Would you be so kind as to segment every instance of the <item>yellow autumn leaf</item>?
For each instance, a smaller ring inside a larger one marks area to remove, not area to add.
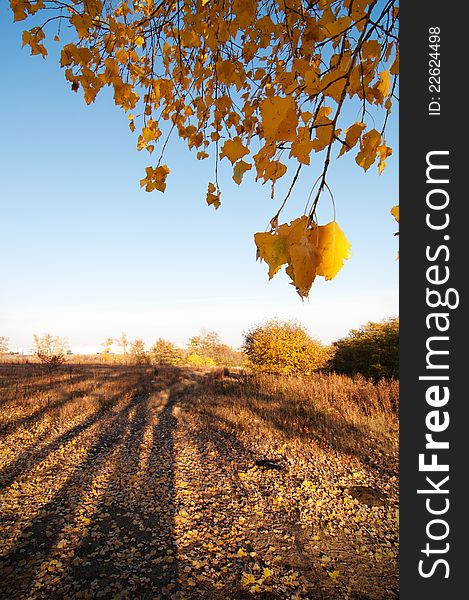
[[[257,248],[259,258],[267,263],[269,267],[268,275],[270,280],[274,276],[283,265],[288,263],[290,259],[288,248],[287,238],[275,232],[269,233],[256,233],[254,237]]]
[[[295,101],[292,96],[282,97],[268,98],[262,101],[260,106],[264,135],[268,142],[294,141],[296,138],[296,129],[298,122],[298,118]]]
[[[378,148],[381,142],[381,134],[375,129],[373,129],[362,136],[360,143],[360,150],[356,157],[356,163],[366,171],[373,164],[376,159]]]
[[[377,154],[379,155],[380,159],[378,165],[378,170],[380,174],[382,173],[386,165],[386,161],[388,157],[392,155],[392,149],[389,147],[385,145],[380,145],[377,149]]]
[[[359,139],[362,133],[366,126],[363,122],[357,122],[354,124],[345,131],[345,145],[343,145],[339,155],[340,156],[347,152],[355,146]]]
[[[313,142],[310,137],[309,128],[304,126],[298,128],[297,137],[292,143],[291,146],[290,157],[295,156],[300,163],[308,165],[310,164],[310,154],[313,148]]]
[[[247,573],[243,573],[241,579],[241,583],[244,587],[245,586],[251,585],[256,583],[256,579],[253,574]]]
[[[313,141],[312,145],[315,151],[318,152],[326,148],[330,144],[333,133],[333,127],[332,123],[330,124],[325,124],[321,125],[316,128],[316,136]]]
[[[156,122],[150,118],[147,123],[145,127],[142,128],[142,136],[145,143],[149,143],[151,141],[155,141],[161,136],[161,132],[158,127]]]
[[[340,68],[336,68],[322,76],[320,82],[320,88],[324,95],[330,97],[339,103],[341,97],[346,83],[346,77],[344,72]]]
[[[320,89],[318,72],[314,69],[308,69],[304,74],[304,91],[309,95],[313,95],[317,93]]]
[[[92,24],[92,20],[89,14],[83,14],[75,13],[70,17],[69,21],[75,28],[79,37],[81,38],[85,38],[89,36],[89,29]]]
[[[10,0],[10,6],[14,13],[14,21],[16,22],[27,18],[26,8],[24,0]]]
[[[223,146],[220,153],[220,158],[227,157],[231,162],[233,164],[244,156],[250,152],[242,143],[240,138],[237,135],[234,139],[226,141]]]
[[[334,571],[327,571],[330,578],[334,580],[335,580],[340,577],[340,572],[336,570],[332,570]]]
[[[301,297],[307,296],[317,274],[317,268],[321,259],[318,249],[317,227],[309,228],[308,225],[309,218],[305,216],[297,220],[297,223],[291,229],[287,238],[288,242],[288,249],[290,257],[290,268],[287,272]]]
[[[241,184],[244,174],[248,170],[252,170],[252,165],[240,159],[234,166],[232,179],[239,185]]]
[[[315,124],[319,124],[330,120],[326,118],[332,113],[332,108],[328,106],[322,106],[317,113],[316,119],[315,120]]]
[[[213,205],[217,210],[221,204],[220,197],[221,197],[221,193],[213,183],[209,183],[208,185],[208,189],[206,197],[206,200],[208,205]]]
[[[318,237],[317,241],[320,258],[316,273],[322,276],[327,280],[334,278],[343,265],[345,260],[350,259],[350,253],[351,245],[338,225],[335,220],[325,225],[317,227],[317,233]]]
[[[344,16],[333,21],[329,23],[323,25],[323,28],[326,33],[328,37],[332,38],[338,36],[342,34],[350,27],[352,20],[349,16]]]
[[[354,21],[360,20],[364,16],[366,8],[371,4],[372,0],[354,0],[351,4],[351,16]]]
[[[46,49],[44,45],[39,43],[44,39],[45,35],[42,30],[36,28],[29,31],[23,31],[22,36],[22,47],[29,45],[31,49],[31,55],[36,55],[41,54],[45,58],[48,54]]]
[[[281,178],[287,171],[287,166],[277,160],[273,160],[268,162],[262,175],[265,181],[270,180],[274,182]]]
[[[378,97],[377,99],[381,104],[389,94],[391,82],[390,78],[390,74],[387,69],[379,74],[379,81],[376,86],[377,91],[378,93]]]
[[[315,119],[314,124],[316,136],[313,142],[313,148],[317,153],[327,147],[331,140],[331,136],[333,132],[333,122],[327,116],[332,112],[332,108],[326,106],[320,108]]]
[[[362,59],[373,58],[378,58],[381,53],[381,46],[377,40],[370,39],[372,40],[366,40],[363,44],[361,50],[361,55]]]
[[[392,207],[391,211],[390,211],[392,215],[393,215],[397,222],[399,222],[399,205],[394,205],[396,206]]]

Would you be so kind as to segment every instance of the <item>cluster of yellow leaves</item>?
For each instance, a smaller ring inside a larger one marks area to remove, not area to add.
[[[379,156],[378,170],[381,174],[386,165],[386,160],[392,153],[392,149],[387,146],[382,140],[382,136],[375,128],[364,134],[360,141],[360,150],[356,158],[357,165],[358,163],[366,172]]]
[[[210,182],[208,185],[208,189],[206,199],[208,205],[214,205],[215,209],[219,208],[221,204],[220,198],[221,194],[216,185]]]
[[[301,297],[306,297],[317,275],[322,276],[327,280],[332,279],[342,267],[345,260],[350,257],[350,245],[343,232],[335,221],[322,226],[310,222],[309,217],[304,216],[293,221],[289,224],[282,224],[273,231],[264,233],[258,233],[254,236],[259,258],[265,261],[269,266],[269,278],[273,277],[283,265],[288,265],[286,271]]]
[[[287,174],[292,161],[309,166],[314,153],[324,153],[324,183],[333,147],[339,146],[339,158],[357,146],[356,163],[366,171],[376,162],[381,174],[392,151],[385,143],[384,131],[391,105],[399,67],[397,35],[399,14],[391,2],[385,10],[373,0],[323,0],[305,5],[301,0],[208,0],[165,2],[120,0],[117,4],[94,0],[74,0],[72,5],[42,0],[9,0],[16,22],[34,16],[36,24],[45,10],[43,24],[23,33],[23,46],[29,46],[32,54],[47,55],[45,39],[48,32],[60,43],[56,25],[64,21],[72,35],[61,51],[61,64],[73,91],[82,89],[86,103],[93,103],[101,89],[111,87],[115,104],[128,113],[130,130],[139,128],[137,148],[152,154],[161,143],[161,153],[140,182],[145,191],[165,191],[168,168],[161,165],[169,137],[174,133],[186,142],[199,160],[207,159],[213,150],[216,164],[225,157],[231,164],[233,180],[240,186],[247,171],[253,170],[256,180],[271,183],[273,196],[275,183]],[[316,274],[331,278],[340,267],[325,267],[325,252],[313,240],[313,228],[306,226],[306,234],[293,233],[284,236],[284,228],[272,234],[278,240],[263,251],[273,271],[280,255],[301,296],[306,296]],[[386,118],[381,133],[364,122],[370,104],[381,109]],[[343,122],[342,108],[351,99],[361,105],[361,120],[354,123]],[[209,183],[206,202],[218,209],[221,199],[216,166],[214,183]],[[346,257],[347,251],[335,240],[333,255]],[[333,223],[334,239],[340,239],[341,232]],[[279,250],[289,237],[288,252]],[[315,235],[325,236],[326,229],[319,228]]]
[[[36,55],[40,54],[45,58],[47,51],[45,47],[41,42],[45,37],[43,30],[36,28],[32,28],[34,29],[24,31],[22,35],[22,46],[29,45],[31,49],[31,55]]]
[[[240,184],[244,172],[252,168],[252,162],[237,162],[250,153],[251,142],[257,138],[261,146],[253,158],[257,177],[273,183],[287,172],[287,166],[278,159],[286,151],[302,164],[310,164],[310,153],[323,151],[339,139],[340,130],[336,126],[345,97],[357,97],[363,102],[391,108],[392,79],[398,74],[398,49],[394,34],[399,16],[393,11],[387,24],[388,35],[376,25],[373,0],[341,1],[324,0],[310,7],[297,0],[288,3],[239,0],[159,3],[148,0],[136,3],[123,0],[116,6],[97,0],[74,0],[73,7],[53,2],[45,5],[44,0],[9,0],[15,21],[21,21],[46,9],[67,22],[77,38],[63,47],[61,62],[74,89],[82,88],[86,102],[90,104],[105,85],[114,88],[114,102],[127,111],[140,107],[138,118],[144,118],[137,148],[153,152],[155,142],[165,128],[164,121],[197,152],[199,160],[208,157],[207,148],[217,143],[218,158],[228,157],[233,166],[233,179]],[[389,153],[379,148],[372,130],[363,136],[358,164],[366,170],[379,153],[381,170]],[[46,56],[45,33],[51,25],[25,31],[22,45],[30,45],[31,53]],[[351,124],[340,155],[357,143],[366,126]],[[158,136],[148,139],[148,121],[154,122]],[[323,105],[325,98],[334,101],[337,106],[334,110]]]
[[[254,575],[250,573],[243,573],[241,579],[241,585],[248,587],[251,593],[268,592],[272,592],[272,587],[265,584],[266,580],[272,576],[273,572],[270,568],[263,568],[262,576],[256,579]]]
[[[166,165],[165,165],[154,168],[150,167],[146,167],[146,177],[140,181],[140,186],[145,187],[146,191],[150,191],[157,190],[163,192],[166,187],[166,178],[170,171]]]

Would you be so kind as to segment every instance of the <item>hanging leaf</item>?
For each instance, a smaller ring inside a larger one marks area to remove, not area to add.
[[[221,204],[220,197],[221,197],[221,193],[213,183],[209,183],[208,185],[208,189],[206,199],[208,206],[213,205],[217,210]]]
[[[239,185],[241,184],[245,172],[252,169],[252,165],[240,159],[234,166],[232,179]]]
[[[296,129],[298,122],[298,118],[295,101],[293,97],[289,96],[284,98],[280,97],[266,99],[261,104],[261,112],[265,139],[269,142],[276,141],[294,141],[296,138]]]
[[[345,260],[350,259],[350,253],[351,245],[345,236],[343,232],[336,222],[333,221],[325,225],[317,227],[318,233],[318,248],[321,259],[317,270],[317,274],[323,276],[327,280],[334,278],[342,267]]]
[[[228,140],[223,144],[222,150],[220,154],[220,158],[227,157],[233,165],[237,161],[244,156],[250,152],[242,143],[239,137],[236,137],[232,140]]]
[[[356,163],[366,171],[375,161],[377,156],[378,148],[381,142],[381,135],[375,128],[363,136],[360,143],[360,150],[356,158]]]
[[[258,257],[269,265],[269,280],[275,275],[283,265],[287,265],[286,272],[301,297],[307,297],[317,275],[322,276],[327,280],[333,279],[350,255],[350,245],[343,232],[335,221],[322,226],[310,223],[309,217],[304,216],[288,224],[282,224],[275,230],[269,233],[256,233],[254,237],[257,248]]]
[[[166,187],[166,178],[170,171],[166,165],[165,165],[154,168],[150,167],[146,167],[146,177],[140,181],[140,186],[145,187],[145,191],[150,192],[154,190],[157,190],[163,193]]]

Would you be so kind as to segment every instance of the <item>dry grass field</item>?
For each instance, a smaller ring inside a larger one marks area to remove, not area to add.
[[[331,375],[302,378],[249,375],[238,371],[67,364],[50,373],[36,364],[0,365],[0,509],[2,517],[0,548],[0,597],[7,599],[221,599],[321,599],[380,600],[398,598],[398,463],[397,382],[372,384],[364,380]]]

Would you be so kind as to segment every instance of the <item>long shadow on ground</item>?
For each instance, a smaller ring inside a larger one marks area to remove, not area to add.
[[[52,499],[46,503],[22,530],[10,549],[0,560],[0,597],[11,599],[30,597],[57,600],[65,598],[133,598],[148,597],[177,587],[177,568],[173,527],[175,503],[173,431],[177,421],[172,414],[174,398],[167,394],[159,394],[165,386],[155,384],[153,393],[141,393],[122,406],[117,407],[115,402],[98,412],[75,431],[66,432],[52,443],[54,448],[93,424],[98,428],[98,434],[89,446],[83,449],[82,459],[66,476]],[[39,452],[38,460],[52,447]]]

